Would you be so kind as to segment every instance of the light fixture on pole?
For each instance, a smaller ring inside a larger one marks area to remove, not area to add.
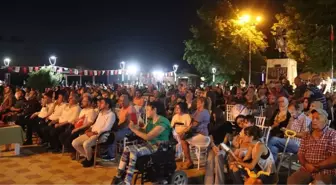
[[[215,67],[212,68],[213,79],[213,83],[215,83],[215,77],[216,71],[217,71]]]
[[[177,77],[176,73],[177,71],[179,66],[176,64],[174,65],[173,65],[174,79],[175,85],[177,81]]]
[[[55,66],[57,58],[57,57],[53,55],[49,57],[49,62],[51,66]]]
[[[122,71],[122,82],[124,82],[124,78],[125,72],[126,62],[122,61],[120,64],[120,67]]]
[[[242,16],[238,18],[238,24],[242,25],[247,24],[251,24],[249,25],[254,26],[256,25],[262,21],[262,17],[260,16],[256,16],[254,20],[253,19],[252,20],[250,15],[247,14]],[[248,84],[251,84],[251,75],[252,55],[252,48],[251,37],[251,33],[249,33],[248,36],[249,42],[248,40],[249,48],[249,69]]]
[[[4,59],[4,63],[5,67],[8,67],[11,61],[11,59],[7,57],[5,58]]]

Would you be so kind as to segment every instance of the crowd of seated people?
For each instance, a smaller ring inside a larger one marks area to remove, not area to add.
[[[296,89],[289,87],[287,81],[276,82],[266,85],[243,87],[236,85],[231,88],[222,85],[205,87],[205,89],[181,85],[174,87],[156,89],[152,84],[145,88],[120,86],[115,84],[111,86],[61,87],[49,89],[43,92],[28,88],[24,90],[17,88],[14,93],[9,86],[4,86],[0,114],[3,123],[20,125],[26,133],[25,145],[33,145],[33,136],[38,136],[40,145],[48,151],[59,154],[63,149],[71,154],[72,159],[76,159],[76,152],[85,159],[81,162],[84,167],[89,167],[93,165],[93,146],[104,141],[112,134],[115,140],[107,146],[107,151],[100,155],[105,160],[119,164],[118,173],[114,178],[113,183],[119,183],[130,184],[135,169],[137,158],[155,153],[160,143],[168,141],[171,133],[176,133],[175,138],[179,142],[176,146],[177,158],[183,157],[184,161],[178,169],[189,169],[194,167],[190,146],[199,146],[208,147],[204,183],[208,184],[243,183],[247,176],[244,168],[256,171],[263,171],[270,172],[270,176],[259,176],[260,183],[266,184],[275,183],[277,174],[276,168],[280,162],[278,154],[284,152],[285,144],[287,153],[298,155],[301,166],[300,170],[292,174],[288,179],[288,184],[307,184],[313,181],[328,183],[333,182],[336,174],[335,167],[336,145],[335,124],[331,107],[336,106],[336,97],[330,94],[324,95],[318,88],[318,77],[314,76],[309,86],[298,77],[295,79]],[[123,142],[125,135],[133,134],[145,142],[129,145],[122,150],[120,161],[117,161],[118,149],[117,142]],[[284,130],[291,130],[296,132],[296,137],[291,139],[286,146],[287,138]],[[228,120],[226,105],[235,105],[232,111],[234,120]],[[265,123],[261,126],[256,124],[255,116],[265,117]],[[270,129],[269,139],[267,141],[263,131],[264,126]],[[231,149],[232,153],[226,151],[221,147],[221,143],[225,143]],[[107,136],[97,140],[102,133]]]

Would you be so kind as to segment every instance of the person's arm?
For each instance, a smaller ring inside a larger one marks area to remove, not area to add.
[[[73,112],[69,115],[71,116],[68,118],[68,123],[74,124],[75,120],[78,118],[80,111],[81,110],[79,106],[77,106],[71,110]]]
[[[160,125],[154,127],[150,132],[146,134],[146,133],[140,131],[135,128],[133,123],[131,121],[130,124],[130,128],[133,133],[134,133],[139,137],[147,141],[149,141],[153,139],[163,132],[166,129],[162,126],[158,126]],[[132,125],[134,126],[131,126]]]
[[[48,117],[53,113],[55,108],[55,104],[53,102],[52,105],[50,107],[46,107],[48,108],[47,116],[45,117]],[[47,104],[46,106],[48,106]]]
[[[325,169],[335,169],[336,167],[336,155],[333,155],[331,156],[325,160],[321,162],[316,165],[315,165],[318,169],[319,171]]]
[[[252,162],[251,163],[239,162],[239,164],[246,168],[250,169],[250,170],[254,169],[256,165],[260,159],[261,156],[263,152],[264,146],[262,144],[258,144],[254,147],[256,147],[256,152],[255,150],[256,154],[255,152],[254,158],[252,158]]]
[[[252,157],[252,151],[253,147],[250,146],[248,149],[248,150],[244,158],[243,157],[243,161],[246,161],[251,159]]]

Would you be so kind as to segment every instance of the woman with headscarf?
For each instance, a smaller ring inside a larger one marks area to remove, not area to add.
[[[288,122],[291,116],[289,112],[288,111],[288,107],[289,103],[287,98],[282,96],[278,98],[278,110],[276,110],[271,120],[272,125],[271,126],[271,131],[270,135],[272,136],[283,137],[284,135],[282,131],[281,132],[281,128],[286,128],[288,124]]]

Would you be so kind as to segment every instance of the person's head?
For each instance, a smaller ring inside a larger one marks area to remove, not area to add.
[[[28,99],[31,100],[36,98],[37,96],[37,95],[36,91],[31,90],[30,92],[29,90],[29,94]]]
[[[312,129],[315,130],[323,130],[328,123],[328,114],[325,110],[321,109],[313,109],[312,112]]]
[[[158,115],[159,113],[159,109],[160,107],[159,102],[153,101],[155,102],[151,102],[147,104],[146,109],[146,114],[148,118],[153,118],[153,117]]]
[[[206,100],[204,97],[201,97],[197,98],[197,109],[200,110],[204,109],[205,108]]]
[[[295,118],[296,118],[300,115],[301,111],[299,104],[295,103],[291,103],[288,107],[288,111],[294,119]]]
[[[278,98],[278,103],[279,109],[286,109],[287,108],[289,103],[287,98],[282,96]]]
[[[5,86],[4,91],[4,93],[10,93],[11,91],[11,90],[10,86]]]
[[[306,97],[305,99],[304,97],[303,103],[303,107],[304,111],[308,111],[310,108],[311,103],[310,99]]]
[[[313,84],[315,86],[319,86],[320,85],[322,80],[320,76],[318,75],[313,75],[310,82],[312,83],[310,84]]]
[[[65,100],[65,98],[63,94],[59,94],[57,99],[56,102],[58,104],[60,104],[64,102]]]
[[[100,98],[99,105],[99,110],[103,111],[110,110],[112,107],[112,103],[111,99],[107,98],[102,98],[101,100]]]
[[[109,98],[109,94],[108,91],[104,91],[106,90],[102,91],[102,98]]]
[[[260,140],[258,139],[262,138],[262,132],[260,128],[256,126],[251,126],[244,129],[244,142],[250,142]]]
[[[172,94],[171,97],[171,101],[176,101],[177,99],[177,95],[176,94]]]
[[[323,104],[319,101],[313,101],[310,106],[310,110],[317,109],[323,109]]]
[[[282,85],[279,81],[277,84],[276,82],[275,88],[276,92],[281,92],[282,86]]]
[[[297,87],[301,85],[302,84],[302,80],[298,75],[294,80],[294,82]]]
[[[243,92],[241,88],[237,88],[236,91],[236,96],[239,97],[243,96]]]
[[[140,90],[136,90],[135,95],[137,98],[140,98],[142,95]]]
[[[86,108],[91,106],[92,102],[92,99],[89,97],[83,97],[82,102],[81,101],[82,108]]]
[[[69,96],[69,105],[74,105],[78,104],[78,102],[79,98],[78,98],[77,94],[73,94]]]
[[[45,93],[43,97],[46,104],[47,102],[47,104],[50,103],[52,100],[53,92],[49,91],[50,92]]]
[[[243,115],[238,115],[235,119],[235,123],[241,128],[243,128],[243,124],[245,120],[245,116]]]
[[[19,99],[23,97],[23,91],[22,90],[18,90],[17,92],[16,90],[16,98]]]
[[[183,102],[180,102],[176,104],[175,109],[175,113],[178,114],[183,114],[187,113],[187,108],[188,110],[187,105],[187,104]]]
[[[129,99],[128,95],[124,94],[120,96],[119,99],[119,105],[122,107],[127,107],[129,104]]]
[[[276,104],[276,100],[277,100],[275,95],[272,93],[271,92],[268,96],[268,102],[271,106],[272,105]]]
[[[247,115],[246,114],[245,119],[242,125],[242,128],[247,128],[247,127],[255,125],[255,117],[251,115]]]

